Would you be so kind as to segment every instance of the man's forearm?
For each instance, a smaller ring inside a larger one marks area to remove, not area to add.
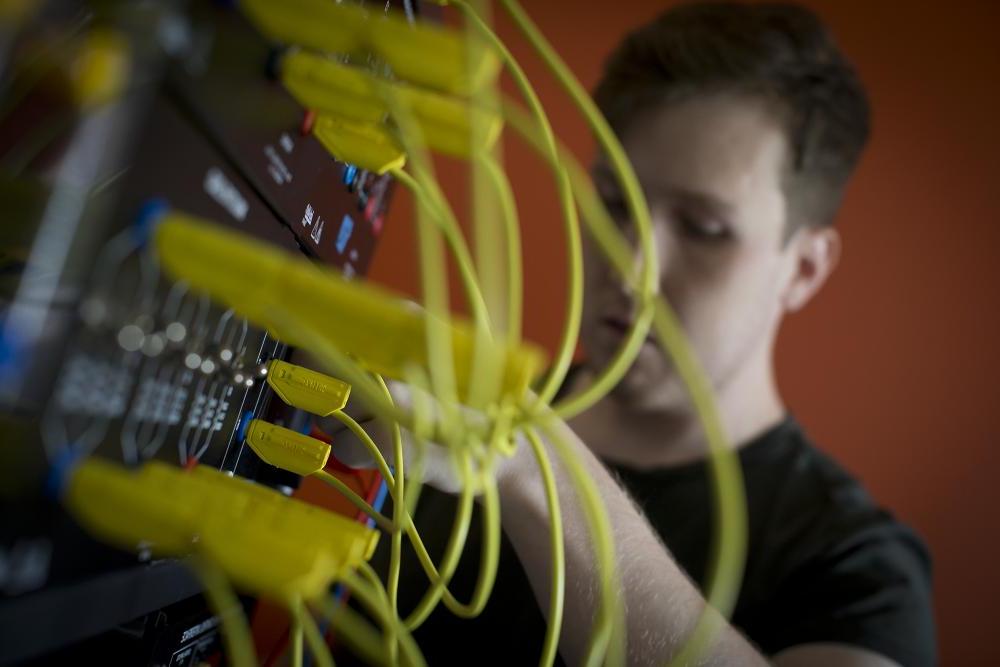
[[[661,664],[668,660],[690,635],[705,605],[704,599],[675,562],[642,515],[604,467],[567,426],[558,426],[594,481],[611,520],[616,548],[616,565],[626,611],[629,664]],[[559,650],[568,664],[581,664],[586,649],[600,595],[599,576],[587,522],[581,510],[567,472],[548,445],[557,481],[560,505],[562,509],[566,564],[566,582],[563,624]],[[541,608],[547,612],[550,586],[549,516],[544,491],[536,464],[526,443],[522,443],[516,458],[499,479],[503,526],[519,557]],[[723,631],[713,644],[709,662],[732,664],[764,664],[764,660],[734,629],[723,623]]]

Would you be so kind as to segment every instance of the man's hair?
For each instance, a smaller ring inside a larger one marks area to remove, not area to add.
[[[639,113],[662,104],[704,94],[731,93],[757,96],[774,108],[786,132],[790,149],[783,183],[789,212],[786,235],[804,224],[832,224],[845,187],[869,136],[869,105],[866,93],[852,65],[847,61],[818,17],[807,9],[791,4],[742,4],[727,2],[706,2],[679,6],[662,13],[658,18],[628,35],[606,62],[603,75],[595,91],[596,102],[619,135]]]

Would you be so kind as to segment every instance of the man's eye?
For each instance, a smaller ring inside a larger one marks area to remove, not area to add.
[[[730,236],[730,230],[727,224],[715,218],[704,218],[680,212],[677,217],[682,233],[687,237],[695,240],[710,241],[720,241],[726,239]]]

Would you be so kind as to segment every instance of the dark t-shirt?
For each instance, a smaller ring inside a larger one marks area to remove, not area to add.
[[[917,536],[876,505],[858,482],[811,445],[791,417],[739,450],[746,485],[749,519],[749,545],[745,575],[732,622],[767,656],[803,643],[838,642],[870,649],[906,666],[934,665],[936,646],[931,604],[929,552]],[[431,665],[467,663],[473,655],[477,664],[535,664],[539,658],[545,622],[511,544],[504,538],[496,586],[484,614],[474,620],[459,619],[441,606],[414,635]],[[696,583],[703,586],[713,524],[706,463],[698,463],[641,472],[618,466],[611,467],[680,564]],[[456,502],[450,497],[427,488],[422,494],[416,520],[435,560],[439,559],[451,527]],[[480,533],[477,513],[452,589],[460,600],[468,601],[477,575]],[[406,615],[428,585],[411,549],[405,548],[399,610]],[[384,563],[388,550],[381,547],[379,559]]]

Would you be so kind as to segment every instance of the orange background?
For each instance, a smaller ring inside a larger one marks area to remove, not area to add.
[[[956,3],[810,0],[859,68],[874,103],[874,134],[839,221],[845,243],[842,263],[831,282],[808,309],[788,321],[779,340],[778,375],[789,406],[818,443],[860,477],[879,500],[926,537],[935,559],[935,592],[942,665],[1000,664],[1000,647],[994,621],[1000,590],[995,568],[1000,559],[1000,546],[993,530],[1000,491],[999,417],[993,380],[1000,374],[1000,354],[994,344],[1000,316],[1000,225],[1000,134],[996,115],[1000,105],[1000,2],[967,0]],[[551,347],[561,327],[564,279],[561,226],[549,173],[516,143],[507,142],[507,156],[524,229],[527,292],[525,326],[527,336]],[[652,17],[669,2],[526,2],[527,8],[585,85],[595,84],[604,57],[629,28]],[[413,293],[417,274],[410,199],[400,192],[371,270],[374,279]],[[539,88],[557,133],[586,161],[592,156],[592,139],[575,112],[501,15],[497,26]],[[459,211],[464,211],[463,178],[457,165],[445,164],[441,173]]]

